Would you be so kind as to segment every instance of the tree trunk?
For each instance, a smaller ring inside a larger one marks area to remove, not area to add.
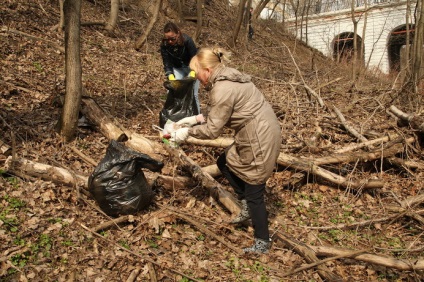
[[[243,18],[246,1],[247,0],[240,0],[238,10],[237,19],[234,27],[233,32],[227,43],[230,47],[230,48],[234,48],[236,44],[237,38],[239,33]]]
[[[154,14],[153,14],[148,26],[145,30],[143,34],[137,40],[135,44],[135,49],[138,50],[143,46],[146,41],[149,34],[152,29],[158,18],[159,13],[162,6],[162,0],[157,0],[156,5],[154,9]]]
[[[64,4],[65,24],[65,48],[66,82],[66,92],[63,110],[59,125],[60,133],[64,138],[65,141],[71,141],[75,137],[77,130],[77,125],[82,93],[82,72],[80,54],[80,28],[81,0],[77,0],[71,1],[67,0]]]
[[[252,14],[252,20],[257,19],[261,13],[262,11],[267,5],[270,1],[271,0],[261,0],[257,5]]]
[[[105,30],[110,33],[114,30],[117,24],[119,9],[119,0],[111,0],[111,9],[109,19],[107,23],[106,22]]]
[[[424,33],[424,5],[423,1],[417,1],[417,14],[415,26],[414,39],[412,59],[412,84],[414,88],[414,92],[418,98],[420,81],[423,81],[424,71],[422,70],[423,66],[423,57]]]
[[[88,119],[98,127],[100,132],[106,137],[110,140],[115,140],[119,142],[123,142],[128,140],[128,136],[125,133],[123,129],[122,129],[113,122],[113,118],[100,107],[91,97],[85,97],[81,100],[83,105],[81,111]]]
[[[203,0],[197,0],[197,25],[194,37],[194,41],[198,44],[198,41],[201,34],[202,29],[203,15],[203,9],[202,11],[203,4]]]
[[[59,0],[60,11],[60,15],[59,30],[63,31],[62,30],[64,29],[65,25],[64,7],[64,1],[66,0]]]

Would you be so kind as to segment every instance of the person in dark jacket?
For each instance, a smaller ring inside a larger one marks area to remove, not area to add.
[[[225,62],[229,60],[229,52],[219,48],[202,48],[191,61],[190,67],[196,72],[196,76],[205,87],[210,90],[210,110],[206,120],[202,114],[184,118],[176,123],[181,126],[187,125],[190,127],[182,127],[171,133],[171,140],[177,143],[182,143],[190,136],[200,139],[215,139],[224,131],[224,127],[234,130],[234,143],[227,148],[217,159],[217,166],[233,188],[241,203],[241,212],[233,219],[232,223],[242,223],[251,218],[254,231],[255,243],[250,247],[245,248],[244,252],[265,253],[271,248],[271,243],[268,225],[268,217],[264,197],[266,182],[273,172],[280,151],[281,139],[281,128],[278,120],[271,106],[266,100],[264,96],[251,80],[250,76],[242,73],[235,69],[225,66]]]
[[[175,80],[182,79],[188,76],[195,77],[195,73],[189,69],[190,60],[197,54],[197,49],[192,38],[183,32],[175,23],[169,22],[164,26],[164,36],[160,48],[162,58],[166,77],[170,80]],[[199,88],[199,81],[196,79],[193,89],[198,112],[200,113],[200,106],[198,94]]]

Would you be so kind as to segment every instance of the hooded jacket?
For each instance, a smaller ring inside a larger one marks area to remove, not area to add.
[[[211,84],[210,103],[211,108],[205,124],[195,126],[189,129],[189,135],[199,139],[215,139],[223,132],[224,126],[233,129],[235,133],[234,142],[226,151],[226,159],[228,168],[245,182],[255,185],[265,183],[272,173],[280,151],[281,137],[281,129],[277,118],[272,108],[263,95],[251,81],[251,77],[241,73],[235,69],[221,66],[214,70],[209,80]]]

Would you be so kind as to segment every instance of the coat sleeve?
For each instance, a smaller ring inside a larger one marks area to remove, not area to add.
[[[162,58],[164,67],[165,75],[167,76],[171,74],[173,74],[173,65],[171,57],[165,45],[163,43],[160,48]]]
[[[206,123],[201,125],[192,127],[189,131],[189,135],[199,139],[214,139],[218,137],[223,131],[224,127],[227,123],[231,117],[233,110],[234,106],[234,102],[233,95],[231,95],[231,88],[220,88],[216,87],[218,88],[212,90],[211,95],[211,106],[210,111],[207,118]]]

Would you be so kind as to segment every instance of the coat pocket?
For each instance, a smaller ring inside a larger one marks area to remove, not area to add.
[[[235,144],[237,153],[239,156],[241,164],[246,165],[251,164],[254,160],[258,152],[258,144],[259,142],[255,133],[255,126],[256,122],[250,122],[242,129],[241,129],[235,137]]]

